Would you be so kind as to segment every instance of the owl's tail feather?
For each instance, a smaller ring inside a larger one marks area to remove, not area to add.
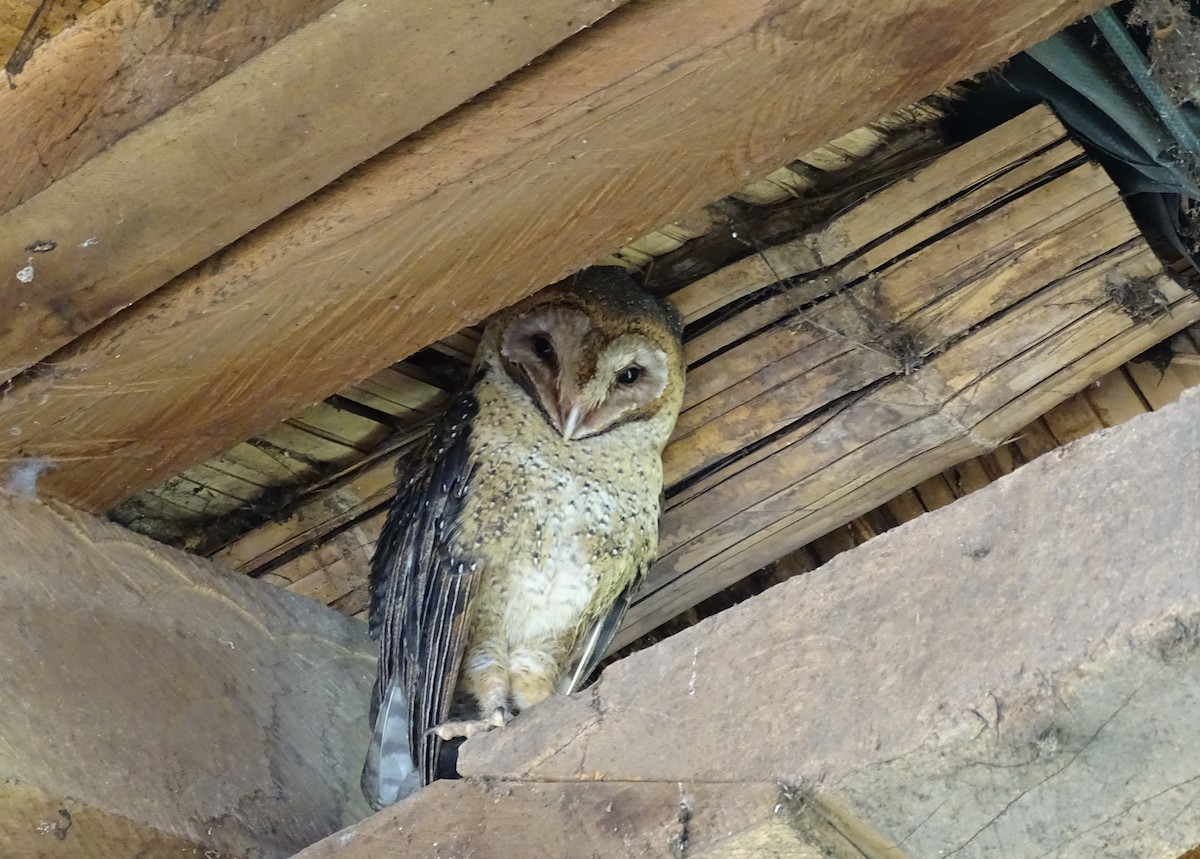
[[[376,810],[399,801],[417,791],[421,786],[419,774],[415,766],[410,742],[408,709],[405,696],[398,683],[398,678],[392,677],[381,699],[378,680],[373,695],[378,703],[372,739],[362,771],[361,788],[369,804]]]

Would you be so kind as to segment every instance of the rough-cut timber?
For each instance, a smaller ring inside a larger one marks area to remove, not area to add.
[[[813,811],[799,793],[779,784],[715,784],[667,783],[487,784],[461,782],[439,782],[421,793],[303,851],[294,859],[375,859],[394,856],[465,857],[483,859],[611,857],[625,859],[821,859],[857,859],[848,841]]]
[[[665,457],[668,502],[662,529],[661,554],[616,641],[620,647],[733,583],[953,465],[994,449],[1050,408],[1199,316],[1200,301],[1164,275],[1104,172],[1087,162],[1049,111],[1038,108],[961,147],[806,235],[719,270],[671,295],[692,325],[685,347],[691,363],[683,413]],[[372,539],[361,539],[394,487],[391,456],[318,489],[287,518],[255,530],[217,554],[220,561],[311,594],[331,594],[346,607],[362,606],[363,598],[350,596],[356,575],[361,592]],[[1150,303],[1139,311],[1113,299],[1113,294],[1138,295]],[[328,540],[312,557],[304,550]],[[347,528],[345,539],[325,536]]]
[[[6,77],[0,84],[11,83],[14,75],[20,74],[36,48],[88,13],[102,6],[105,0],[46,0],[40,3],[33,0],[0,0],[0,57],[4,62]]]
[[[953,505],[928,514],[609,668],[595,686],[569,698],[551,698],[504,729],[465,743],[459,768],[470,777],[499,780],[649,782],[764,781],[800,786],[865,856],[896,859],[937,856],[1175,857],[1200,841],[1200,581],[1195,574],[1200,510],[1200,395],[1188,394],[1179,403],[1051,453]]]
[[[712,318],[686,346],[692,370],[680,425],[664,457],[669,496],[657,561],[614,644],[619,648],[696,603],[952,465],[988,452],[1050,408],[1165,337],[1200,318],[1200,301],[1163,272],[1104,172],[1086,161],[1048,113],[1037,109],[970,143],[807,236],[746,261],[734,295],[757,286],[760,301],[727,317],[713,307],[709,277],[681,290],[679,301],[693,319]],[[1117,299],[1123,284],[1153,308],[1147,313]],[[718,271],[719,289],[728,292],[731,279]],[[785,287],[768,287],[777,278],[790,278]],[[765,276],[752,267],[765,260]]]
[[[314,604],[74,511],[0,493],[0,774],[0,854],[25,857],[191,857],[195,856],[284,857],[369,813],[358,789],[358,768],[367,743],[366,708],[375,659],[360,625]]]
[[[219,4],[210,17],[195,3],[172,15],[168,5],[137,2],[133,21],[109,20],[131,4],[117,0],[99,13],[115,32],[90,23],[64,48],[40,64],[52,81],[22,77],[18,89],[0,92],[0,127],[22,137],[15,151],[36,162],[61,150],[64,164],[47,165],[58,181],[0,218],[0,378],[5,380],[384,149],[484,90],[612,9],[617,0],[556,0],[538,5],[535,15],[514,3],[446,2],[420,5],[403,0],[345,1],[156,120],[133,131],[129,130],[232,68],[234,61],[330,5],[323,0],[279,5],[277,18],[235,3]],[[114,41],[128,49],[141,43],[157,44],[153,57],[108,72],[133,84],[113,95],[88,61],[134,61],[108,45]],[[186,46],[196,39],[216,42],[217,57],[197,63]],[[89,36],[107,49],[100,58],[76,57],[75,40]],[[93,94],[46,92],[82,78],[101,87]],[[169,84],[179,63],[187,70],[178,88]],[[96,147],[124,131],[131,132],[101,153]],[[168,81],[163,103],[153,98],[163,78]],[[220,55],[229,44],[236,46],[228,64]],[[127,112],[118,106],[128,99],[137,104]],[[247,35],[241,19],[255,22]]]
[[[6,156],[0,166],[0,212],[5,212],[40,192],[134,130],[197,93],[336,4],[338,0],[269,0],[250,10],[245,4],[170,2],[153,4],[140,0],[111,0],[61,33],[56,21],[68,5],[80,12],[101,4],[48,0],[38,10],[54,37],[24,52],[30,40],[22,40],[15,61],[4,55],[10,71],[0,90],[0,149]],[[27,18],[40,5],[20,1]]]
[[[662,0],[621,9],[499,88],[252,234],[213,261],[135,305],[15,383],[0,408],[0,460],[41,453],[60,465],[45,481],[48,491],[90,509],[105,509],[356,380],[584,265],[634,236],[719,196],[835,135],[1008,56],[1096,7],[1090,0],[946,3],[924,0],[834,7],[814,0]]]

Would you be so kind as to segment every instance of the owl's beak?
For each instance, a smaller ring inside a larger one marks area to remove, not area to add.
[[[565,403],[560,405],[562,417],[562,425],[561,430],[564,440],[571,440],[575,432],[578,428],[583,416],[583,412],[579,405],[574,404],[567,408]]]

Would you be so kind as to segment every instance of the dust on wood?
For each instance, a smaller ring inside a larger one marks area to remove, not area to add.
[[[1135,322],[1148,322],[1169,312],[1170,303],[1152,278],[1131,278],[1119,272],[1112,272],[1105,289],[1106,294]]]
[[[1193,16],[1189,0],[1136,0],[1128,14],[1128,23],[1135,26],[1143,26],[1149,38],[1150,72],[1177,104],[1200,102],[1200,22]]]
[[[12,28],[21,14],[28,12],[30,4],[8,0],[0,12],[0,55],[9,55],[4,67],[9,87],[16,88],[16,80],[38,46],[57,33],[73,23],[81,16],[103,5],[106,0],[42,0],[33,9],[19,35],[14,40],[17,31]]]
[[[249,15],[244,4],[173,0],[148,8],[144,0],[113,0],[95,15],[47,43],[24,72],[20,89],[0,94],[0,237],[0,270],[18,271],[29,262],[23,247],[35,236],[55,240],[59,250],[37,262],[35,290],[6,276],[0,282],[0,364],[5,380],[120,312],[160,331],[220,314],[215,307],[195,310],[138,307],[137,302],[180,275],[175,289],[190,294],[204,274],[227,277],[232,243],[390,146],[475,96],[619,5],[608,0],[547,0],[532,17],[503,4],[478,4],[469,0],[408,8],[399,16],[387,6],[343,0],[266,0]],[[377,285],[382,308],[391,290],[374,265],[341,267]],[[320,395],[293,398],[287,412],[320,399]],[[179,357],[195,371],[200,346]],[[243,354],[253,335],[229,349]],[[209,257],[210,265],[184,275]]]

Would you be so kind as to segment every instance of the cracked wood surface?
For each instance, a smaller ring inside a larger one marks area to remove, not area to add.
[[[660,555],[614,643],[618,649],[702,600],[950,466],[989,451],[1070,395],[1200,316],[1200,300],[1164,275],[1104,172],[1086,161],[1048,110],[1039,107],[963,145],[800,237],[725,267],[672,294],[692,327],[684,345],[690,364],[683,411],[664,457],[668,501],[661,530]],[[271,569],[271,580],[310,595],[362,588],[377,527],[371,519],[394,491],[391,455],[298,505],[291,519],[262,526],[215,556],[238,569]],[[1135,321],[1109,294],[1112,279],[1154,285],[1172,310],[1149,323]],[[354,527],[308,554],[302,541],[339,529],[339,518]],[[365,594],[342,604],[361,609]]]
[[[855,859],[859,856],[834,829],[809,807],[807,799],[783,786],[768,783],[716,784],[624,782],[620,783],[528,784],[443,781],[384,811],[299,853],[294,859],[369,859],[395,855],[472,857],[476,859],[619,857],[634,859],[820,859]]]
[[[96,11],[78,18],[73,26],[38,44],[20,69],[10,71],[7,85],[0,88],[0,148],[6,153],[0,168],[0,212],[6,212],[40,192],[128,134],[197,93],[336,4],[337,0],[263,0],[254,4],[230,2],[111,0]],[[61,0],[42,2],[50,17],[62,15]],[[81,11],[101,4],[69,2]],[[129,207],[137,198],[132,193],[125,201]],[[35,7],[21,3],[31,13]]]
[[[214,260],[155,293],[57,354],[49,365],[16,380],[0,405],[0,460],[41,453],[60,465],[45,480],[46,491],[89,509],[105,509],[358,379],[586,264],[627,240],[744,184],[747,178],[953,80],[990,66],[1097,7],[1087,0],[995,4],[978,0],[946,6],[936,0],[909,0],[837,9],[813,0],[661,0],[619,10],[493,91],[235,244]]]
[[[16,153],[0,170],[0,307],[0,377],[9,378],[383,150],[475,96],[613,9],[618,0],[547,0],[531,15],[515,4],[460,1],[418,5],[403,0],[271,2],[252,8],[240,3],[148,3],[143,0],[115,0],[41,49],[0,99],[0,149]]]
[[[106,0],[0,0],[0,59],[4,59],[4,69],[8,78],[2,83],[11,83],[14,75],[20,74],[35,49],[51,37],[56,35],[88,13],[102,6]]]
[[[73,510],[0,493],[0,698],[0,834],[16,833],[3,843],[21,856],[142,856],[155,859],[199,855],[284,857],[369,813],[359,791],[359,769],[368,738],[365,718],[375,656],[361,625],[314,604]]]
[[[508,780],[778,781],[812,790],[834,826],[866,855],[898,859],[922,856],[1176,856],[1200,840],[1200,584],[1194,570],[1200,542],[1193,525],[1200,516],[1200,394],[1189,393],[1179,403],[1054,451],[951,506],[930,513],[608,668],[595,686],[569,698],[551,698],[501,731],[466,742],[458,764],[467,777]]]

